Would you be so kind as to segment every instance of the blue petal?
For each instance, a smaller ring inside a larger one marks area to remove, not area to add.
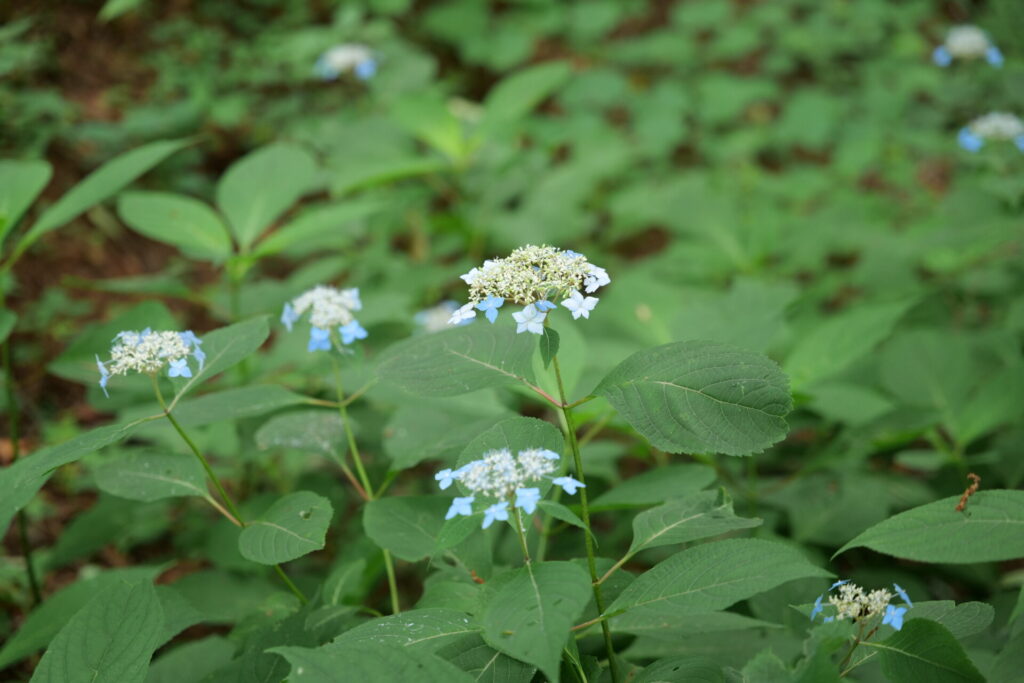
[[[952,56],[944,46],[940,46],[935,48],[932,54],[932,60],[937,65],[944,68],[949,66],[952,61]]]
[[[1004,58],[998,47],[994,46],[990,46],[986,51],[986,60],[989,64],[998,68],[1002,66],[1004,62]]]

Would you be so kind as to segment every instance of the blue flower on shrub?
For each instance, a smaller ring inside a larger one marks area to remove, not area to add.
[[[132,372],[155,376],[165,368],[169,377],[189,378],[193,376],[188,360],[190,356],[196,360],[199,371],[203,369],[205,355],[201,348],[202,340],[192,332],[156,331],[146,328],[140,332],[127,330],[120,332],[113,338],[109,361],[101,361],[97,353],[95,359],[100,376],[99,384],[105,395],[109,396],[107,389],[111,377]]]
[[[354,317],[353,313],[362,309],[358,288],[353,288],[340,290],[333,287],[319,285],[284,304],[280,320],[290,332],[306,311],[311,311],[309,321],[311,325],[310,336],[307,347],[309,352],[331,350],[331,331],[336,328],[342,344],[348,345],[368,337],[368,333]]]
[[[895,607],[890,604],[886,608],[882,623],[892,626],[895,630],[901,630],[903,623],[903,615],[907,612],[907,608],[903,607]]]

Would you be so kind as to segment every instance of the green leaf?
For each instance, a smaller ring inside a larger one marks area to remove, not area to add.
[[[882,669],[888,679],[894,683],[918,683],[923,680],[932,683],[956,683],[975,682],[982,683],[986,680],[976,669],[956,639],[946,628],[932,621],[921,619],[911,619],[898,631],[884,641],[877,642],[867,641],[862,644],[879,651]]]
[[[695,340],[713,341],[764,352],[784,328],[784,311],[796,297],[797,289],[790,285],[782,285],[759,280],[738,279],[729,292],[697,293],[672,306],[679,311],[671,324],[673,339],[678,341]]]
[[[480,125],[481,135],[490,135],[522,118],[568,80],[572,71],[568,62],[556,61],[549,61],[525,69],[503,79],[489,92],[484,104],[484,110]]]
[[[530,335],[516,335],[509,325],[479,323],[409,339],[391,347],[382,355],[378,370],[381,377],[411,393],[426,396],[453,396],[481,389],[506,385],[518,382],[533,383],[532,358],[535,348],[535,342]]]
[[[344,672],[345,679],[355,681],[401,681],[421,683],[472,683],[474,679],[451,664],[431,654],[400,647],[362,643],[357,646],[342,648],[325,648],[311,649],[295,647],[275,647],[269,651],[283,656],[292,666],[288,681],[292,683],[336,683],[340,672]]]
[[[488,645],[478,636],[470,636],[442,647],[436,654],[471,675],[476,683],[531,683],[537,668],[498,652]]]
[[[379,498],[364,505],[363,526],[368,537],[380,547],[387,550],[400,559],[413,562],[429,557],[437,550],[437,538],[444,523],[444,517],[451,500],[435,495]]]
[[[690,496],[714,482],[717,476],[714,469],[705,465],[691,464],[679,464],[655,468],[633,477],[607,491],[592,502],[591,507],[596,510],[657,505],[671,499]]]
[[[128,12],[136,9],[141,5],[144,0],[107,0],[98,14],[98,19],[102,22],[110,21]]]
[[[285,496],[277,501],[257,520],[248,522],[239,535],[238,544],[239,550],[245,558],[261,564],[271,565],[291,561],[312,552],[323,549],[327,530],[333,515],[333,509],[328,499],[307,491],[299,491]]]
[[[306,150],[294,145],[278,143],[258,149],[233,164],[220,179],[216,192],[216,203],[226,217],[241,250],[245,253],[265,230],[302,196],[314,188],[318,171],[316,162]]]
[[[153,585],[146,580],[134,584],[119,582],[101,593],[66,623],[51,643],[39,664],[31,680],[37,683],[142,683],[145,679],[150,658],[159,644],[164,624],[163,611]]]
[[[201,337],[203,351],[207,354],[203,370],[195,373],[193,377],[180,388],[174,400],[174,404],[200,383],[236,364],[260,348],[269,335],[268,316],[261,316],[215,330]]]
[[[378,185],[419,176],[428,176],[448,170],[451,166],[447,160],[439,158],[421,157],[369,160],[365,163],[356,164],[339,171],[331,181],[331,192],[336,196]]]
[[[19,241],[14,256],[15,260],[43,235],[66,224],[88,209],[110,197],[175,152],[191,143],[187,139],[153,142],[115,157],[92,173],[66,193],[40,216],[25,236]]]
[[[658,660],[645,667],[635,679],[635,683],[725,683],[725,679],[721,665],[706,657],[689,655],[671,657]]]
[[[195,458],[182,454],[146,453],[130,453],[98,468],[94,474],[97,486],[102,490],[113,495],[132,500],[148,502],[170,497],[207,496],[205,474],[200,464]]]
[[[611,623],[614,632],[624,632],[667,640],[679,640],[691,635],[752,629],[781,629],[780,625],[756,619],[733,612],[721,611],[694,614],[678,613],[671,604],[663,604],[625,613],[612,619]]]
[[[52,168],[49,163],[43,160],[19,160],[1,159],[0,164],[0,248],[9,231],[16,225],[25,212],[32,204],[49,181],[52,174]]]
[[[539,346],[542,360],[545,370],[549,366],[552,359],[557,355],[559,347],[559,335],[555,330],[549,327],[545,327],[544,332],[539,341]]]
[[[313,207],[303,213],[295,219],[276,230],[259,242],[252,255],[262,257],[279,253],[297,245],[316,244],[324,241],[325,236],[330,236],[335,243],[339,237],[346,232],[345,224],[361,220],[381,210],[383,205],[376,201],[348,201],[335,204]]]
[[[94,575],[82,577],[48,597],[46,601],[30,613],[17,631],[7,639],[0,651],[0,669],[5,669],[14,663],[44,648],[66,623],[98,594],[119,583],[151,582],[160,572],[160,568],[139,566],[130,568],[104,571]]]
[[[640,513],[633,520],[633,541],[626,555],[632,555],[642,550],[667,545],[679,544],[719,535],[730,531],[755,527],[762,525],[762,520],[757,518],[748,519],[735,516],[731,500],[721,492],[701,492],[689,497],[670,501],[660,506]]]
[[[912,302],[903,301],[857,308],[841,313],[822,322],[800,337],[800,341],[788,356],[785,365],[785,371],[790,377],[794,390],[799,391],[819,380],[835,375],[869,352],[890,334],[893,328],[909,307]]]
[[[473,395],[464,398],[475,399],[476,410],[450,399],[446,400],[436,399],[429,402],[418,401],[413,405],[399,407],[392,415],[384,431],[384,450],[390,459],[394,470],[408,469],[426,460],[454,461],[467,443],[500,420],[512,415],[509,409]]]
[[[542,500],[537,503],[539,508],[554,518],[571,525],[584,530],[590,533],[585,524],[577,515],[564,505],[548,500]]]
[[[394,646],[426,652],[433,652],[447,644],[480,630],[466,614],[455,610],[440,608],[412,610],[370,621],[345,632],[324,648],[328,652],[338,648],[355,648],[365,643]]]
[[[190,197],[163,192],[129,192],[119,198],[118,212],[123,221],[136,231],[150,238],[179,248],[188,255],[208,259],[217,263],[224,261],[232,255],[232,242],[226,226],[218,214],[205,203]]]
[[[809,563],[801,551],[780,543],[756,539],[729,539],[696,546],[675,554],[638,577],[619,596],[605,612],[609,615],[647,607],[664,608],[669,606],[681,614],[695,614],[723,609],[737,602],[795,579],[810,577],[829,577],[830,573]]]
[[[630,424],[656,447],[671,452],[721,453],[728,455],[747,455],[764,450],[784,437],[788,429],[784,417],[792,408],[787,379],[775,363],[761,354],[717,343],[696,341],[669,344],[637,353],[623,362],[604,378],[595,390],[596,394],[605,396]]]
[[[338,446],[345,441],[344,425],[337,411],[321,409],[311,409],[291,412],[273,417],[256,431],[256,442],[260,449],[287,448],[329,455],[338,454]]]
[[[17,315],[11,310],[5,308],[0,310],[0,343],[5,342],[17,323]]]
[[[841,548],[835,556],[855,547],[867,547],[878,552],[901,558],[922,562],[960,564],[1011,560],[1024,557],[1024,491],[990,490],[977,492],[970,498],[964,512],[955,511],[960,496],[953,496],[900,513],[866,530]]]
[[[484,631],[484,640],[494,648],[510,656],[537,666],[551,681],[558,681],[561,652],[570,636],[570,630],[582,613],[591,597],[590,579],[581,567],[569,562],[544,562],[527,566],[500,575],[485,585],[490,592],[486,599],[479,619]]]
[[[153,662],[145,679],[146,683],[199,683],[219,669],[230,662],[234,655],[235,645],[222,636],[212,635],[197,641],[189,642],[174,648],[162,655]]]
[[[995,609],[986,603],[978,602],[966,602],[957,604],[949,599],[948,601],[916,601],[907,616],[914,619],[928,619],[939,623],[946,627],[958,640],[981,632],[991,624],[995,615]]]
[[[218,422],[256,417],[287,407],[310,403],[310,398],[291,391],[280,385],[254,385],[215,392],[182,402],[175,408],[174,415],[181,424],[191,426],[200,426]]]
[[[977,374],[972,362],[970,346],[962,336],[952,335],[945,330],[913,330],[896,335],[883,349],[879,363],[882,383],[888,391],[907,405],[935,410],[948,422],[952,423],[966,405],[969,392]]]
[[[59,445],[42,449],[0,470],[0,530],[5,530],[16,512],[28,503],[58,467],[73,462],[94,451],[126,438],[146,422],[162,417],[158,416],[137,419],[131,422],[98,428]]]

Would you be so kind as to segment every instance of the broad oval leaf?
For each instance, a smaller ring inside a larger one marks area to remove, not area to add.
[[[645,549],[687,542],[719,535],[730,531],[761,526],[762,519],[737,517],[734,513],[732,501],[723,497],[721,493],[709,491],[700,493],[686,498],[671,500],[660,506],[640,513],[633,520],[633,540],[628,552],[629,556]]]
[[[234,365],[259,349],[269,335],[268,316],[260,316],[255,318],[215,330],[201,337],[206,358],[203,370],[196,372],[179,390],[174,400],[174,405],[195,386]]]
[[[605,396],[630,424],[656,447],[671,452],[721,453],[728,455],[747,455],[761,451],[782,439],[788,430],[784,417],[792,408],[787,379],[775,363],[761,354],[713,342],[694,341],[669,344],[634,354],[605,377],[595,390],[596,394]]]
[[[412,610],[372,620],[343,633],[323,649],[330,651],[338,648],[353,647],[366,643],[398,646],[431,653],[443,646],[480,630],[466,613],[444,608],[429,608]]]
[[[344,443],[345,435],[344,426],[338,412],[322,409],[300,410],[273,417],[256,431],[256,442],[260,449],[281,448],[290,448],[329,455],[337,453],[339,445]]]
[[[124,583],[151,582],[162,571],[156,567],[139,566],[130,568],[107,570],[92,576],[85,575],[49,596],[46,601],[29,613],[23,623],[7,640],[0,651],[0,670],[44,648],[68,621],[98,594],[104,592],[116,584]]]
[[[264,230],[302,196],[313,189],[318,171],[316,161],[305,149],[292,144],[273,144],[254,151],[232,165],[221,178],[216,189],[216,203],[227,219],[240,248],[246,252]]]
[[[863,644],[879,651],[882,669],[888,680],[894,683],[918,683],[925,680],[931,683],[982,683],[986,680],[976,669],[955,637],[942,625],[926,619],[911,619],[898,631],[884,641],[876,642],[867,641]]]
[[[811,577],[830,577],[830,573],[809,563],[801,551],[780,543],[756,539],[729,539],[718,542],[702,544],[677,553],[641,575],[625,589],[605,612],[610,615],[648,606],[661,610],[673,608],[680,614],[710,612],[723,609],[737,602],[795,579]]]
[[[343,680],[372,682],[381,681],[397,681],[423,683],[473,683],[473,677],[453,665],[431,654],[397,646],[362,643],[356,646],[333,648],[327,646],[315,649],[296,647],[276,647],[267,651],[281,655],[290,663],[292,668],[287,680],[292,683],[337,683],[340,672],[344,672]]]
[[[301,246],[303,253],[323,248],[328,241],[332,244],[346,243],[354,239],[358,233],[343,226],[352,222],[361,220],[380,210],[383,205],[377,201],[351,201],[312,207],[290,222],[276,230],[260,242],[252,254],[257,257],[263,257]]]
[[[18,257],[42,235],[66,224],[91,207],[110,197],[172,154],[189,144],[189,140],[174,140],[153,142],[115,157],[92,173],[66,193],[37,219],[29,231],[18,243],[14,257]]]
[[[675,498],[685,497],[697,492],[713,483],[717,476],[713,468],[698,464],[674,464],[652,469],[630,478],[601,495],[591,504],[593,509],[607,509],[648,506],[659,504]]]
[[[188,254],[218,262],[226,260],[232,254],[232,244],[227,228],[218,214],[205,203],[190,197],[163,192],[132,192],[124,195],[118,200],[118,214],[131,227],[138,232],[155,240],[178,247]]]
[[[537,564],[530,564],[492,579],[488,588],[492,591],[486,598],[480,618],[484,631],[484,640],[494,648],[515,658],[536,665],[552,681],[558,680],[560,656],[570,634],[570,629],[589,602],[592,593],[588,574],[580,566],[567,562],[545,562]]]
[[[478,321],[470,325],[410,339],[390,347],[382,357],[378,369],[380,376],[411,393],[427,396],[453,396],[481,389],[522,382],[533,383],[532,357],[537,344],[532,335],[515,333],[509,325],[498,324],[492,325]]]
[[[252,385],[214,392],[182,402],[175,408],[174,415],[183,425],[198,426],[224,421],[255,417],[286,407],[309,403],[310,399],[276,384]]]
[[[437,652],[439,656],[472,675],[476,683],[531,683],[537,668],[498,652],[484,642],[481,637],[474,635],[449,644]]]
[[[301,491],[287,495],[276,502],[259,519],[249,522],[239,535],[238,546],[242,555],[256,563],[271,565],[290,561],[324,547],[326,533],[333,514],[332,506],[326,498],[307,491]]]
[[[991,490],[978,492],[971,496],[964,512],[955,511],[960,496],[950,497],[900,513],[866,530],[841,548],[836,555],[856,547],[867,547],[878,552],[909,560],[933,563],[974,563],[1010,560],[1024,557],[1024,491]]]
[[[205,474],[199,462],[192,455],[156,453],[130,453],[98,468],[94,474],[97,484],[101,490],[116,496],[133,500],[148,502],[170,497],[207,496]]]
[[[365,504],[363,515],[363,527],[368,537],[381,548],[388,550],[398,558],[412,562],[431,556],[437,549],[437,539],[444,524],[444,515],[451,501],[437,495],[427,496],[411,496],[379,498]]]
[[[572,69],[566,61],[549,61],[522,70],[502,80],[489,92],[484,105],[483,117],[480,124],[481,132],[486,135],[496,132],[521,118],[569,79]]]
[[[149,581],[142,581],[134,584],[119,582],[96,596],[90,603],[67,622],[50,644],[31,680],[38,683],[143,683],[152,655],[160,643],[164,627],[163,611],[155,589]]]

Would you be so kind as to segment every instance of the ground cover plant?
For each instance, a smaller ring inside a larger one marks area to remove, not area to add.
[[[1024,670],[1024,270],[1021,265],[1024,143],[1020,6],[1011,1],[613,0],[251,2],[115,0],[0,8],[0,278],[5,430],[1,443],[0,678],[15,681],[634,681],[1019,681]]]

